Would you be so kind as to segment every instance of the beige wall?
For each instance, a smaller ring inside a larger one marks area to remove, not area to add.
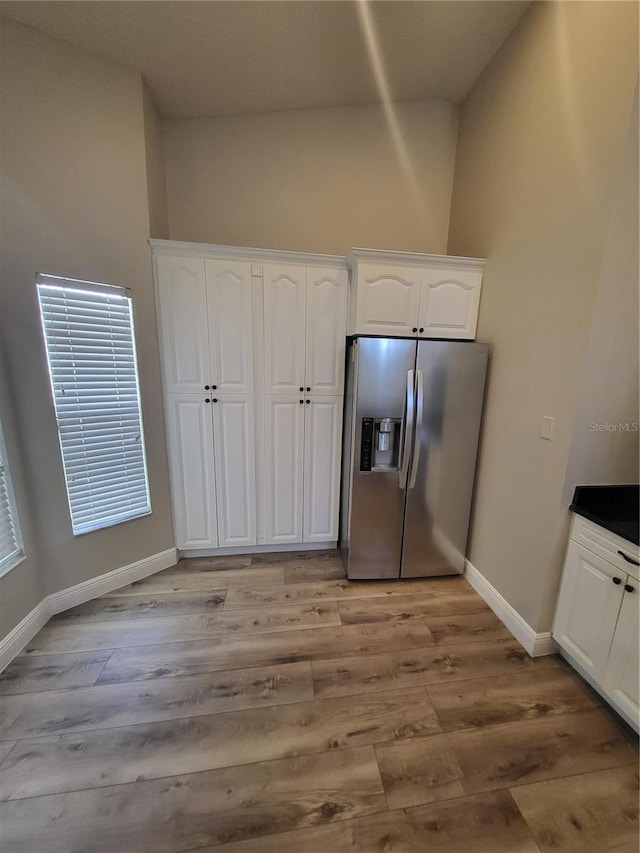
[[[458,109],[446,101],[421,101],[396,104],[398,123],[405,144],[406,161],[397,153],[381,106],[361,106],[302,110],[239,117],[172,121],[165,123],[165,144],[171,239],[343,254],[352,246],[435,252],[446,250]]]
[[[162,122],[151,92],[145,80],[143,78],[143,107],[148,205],[150,236],[154,238],[169,239],[169,226],[164,149],[163,130]]]
[[[567,509],[562,497],[565,473],[573,439],[579,388],[589,336],[619,160],[625,136],[637,70],[637,6],[626,2],[535,3],[479,80],[462,106],[453,195],[449,252],[488,257],[477,336],[493,346],[470,546],[470,560],[536,631],[548,631],[567,528]],[[538,436],[543,415],[556,417],[555,437],[549,443]]]
[[[33,535],[29,549],[30,567],[36,557],[42,569],[40,588],[24,564],[0,581],[1,618],[0,635],[5,633],[37,603],[36,598],[172,547],[166,455],[160,387],[159,361],[150,257],[142,83],[140,75],[12,22],[2,21],[2,245],[2,308],[0,320],[14,438],[21,464],[22,516],[27,510]],[[37,271],[128,286],[134,293],[140,374],[153,512],[151,516],[74,539],[72,534],[39,319],[35,283]]]
[[[565,485],[566,499],[570,500],[576,484],[619,483],[638,483],[639,433],[620,429],[601,431],[592,429],[592,424],[639,424],[639,348],[638,331],[639,236],[640,230],[638,204],[639,171],[638,94],[637,88],[626,141],[620,167],[604,252],[587,352],[582,375],[573,440]]]

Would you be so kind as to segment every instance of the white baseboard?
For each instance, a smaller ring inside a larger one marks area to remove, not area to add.
[[[467,560],[465,560],[465,576],[471,585],[532,657],[542,656],[555,653],[557,648],[550,632],[537,633],[481,573],[477,568]]]
[[[337,548],[337,541],[327,541],[325,542],[301,543],[234,547],[230,547],[214,549],[195,549],[179,550],[178,553],[181,558],[198,557],[233,556],[241,556],[264,553],[273,553],[297,551],[331,550]]]
[[[46,597],[22,619],[0,642],[0,673],[14,659],[47,622],[52,614],[49,608],[48,600]]]
[[[47,596],[0,641],[0,673],[14,659],[46,623],[51,616],[175,565],[177,561],[177,552],[175,547],[159,553]]]

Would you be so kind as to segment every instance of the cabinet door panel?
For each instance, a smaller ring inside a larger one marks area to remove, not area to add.
[[[361,264],[357,268],[357,299],[356,332],[363,334],[384,335],[414,335],[413,330],[418,324],[421,270],[411,268],[401,268],[391,269],[385,265]]]
[[[198,393],[203,391],[205,385],[210,383],[210,364],[205,281],[205,267],[203,259],[177,257],[157,256],[156,263],[158,306],[160,322],[160,339],[165,391],[169,393]]]
[[[623,598],[604,678],[604,689],[635,723],[636,727],[640,724],[640,698],[639,675],[640,668],[639,651],[639,617],[640,597],[638,593],[638,583],[629,577],[628,582],[634,588],[633,592],[626,592]]]
[[[299,395],[300,387],[304,386],[305,360],[305,325],[306,271],[305,267],[265,264],[263,268],[264,272],[264,327],[265,349],[265,394],[281,394],[286,393]]]
[[[458,270],[444,268],[424,270],[420,302],[419,327],[425,329],[421,334],[425,337],[475,339],[482,273],[474,270]]]
[[[204,394],[183,395],[171,394],[166,396],[167,432],[169,462],[176,545],[180,549],[218,547],[212,417],[211,403],[206,404]]]
[[[347,293],[347,277],[346,270],[326,268],[308,268],[307,273],[306,337],[306,369],[305,390],[310,387],[310,394],[339,395],[343,393],[346,328]]]
[[[256,511],[253,401],[251,395],[224,395],[216,398],[218,402],[212,403],[215,453],[218,530],[219,547],[256,545]]]
[[[555,640],[571,654],[582,667],[600,683],[607,660],[624,589],[624,577],[610,564],[571,540],[567,553],[553,631]],[[621,584],[614,583],[613,577],[620,578]]]
[[[338,396],[310,398],[310,403],[305,405],[305,460],[304,483],[304,542],[337,541],[340,467],[341,433],[343,398]]]
[[[295,398],[288,396],[265,397],[265,427],[264,443],[265,455],[265,484],[266,538],[267,544],[302,542],[303,490],[303,461],[304,405],[299,403],[299,395]]]
[[[250,394],[253,386],[252,315],[252,280],[250,263],[219,260],[206,260],[207,299],[210,335],[211,361],[211,381],[221,394],[229,393]]]

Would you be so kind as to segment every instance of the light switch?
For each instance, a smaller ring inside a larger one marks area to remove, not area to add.
[[[542,421],[540,433],[540,437],[547,440],[551,440],[553,436],[554,426],[555,422],[555,418],[551,416],[543,416]]]

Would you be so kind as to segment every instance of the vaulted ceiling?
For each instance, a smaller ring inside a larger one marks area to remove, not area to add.
[[[341,0],[258,0],[249,3],[238,0],[166,0],[145,2],[33,0],[29,2],[0,1],[1,14],[143,72],[165,118],[184,118],[380,102],[387,83],[387,95],[394,100],[441,98],[460,103],[529,5],[528,0],[381,0],[345,2]]]

